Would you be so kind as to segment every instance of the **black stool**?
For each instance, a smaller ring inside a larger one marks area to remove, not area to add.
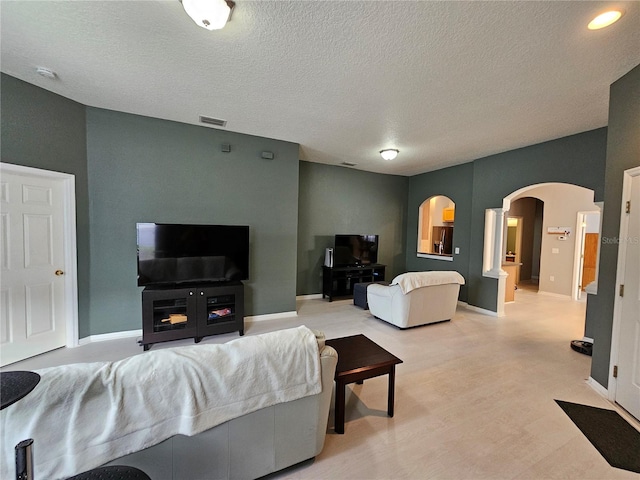
[[[26,371],[11,371],[0,373],[0,409],[3,409],[13,404],[28,394],[36,387],[40,380],[40,375],[34,372]]]
[[[37,385],[41,378],[38,373],[26,371],[0,372],[0,395],[1,401],[0,410],[8,407],[30,393]],[[149,476],[137,468],[125,466],[109,466],[105,467],[99,467],[72,477],[67,480],[151,480]],[[33,442],[31,438],[19,443],[16,447],[16,479],[21,480],[30,480],[34,479],[33,470],[32,448]]]
[[[68,480],[151,480],[149,476],[142,471],[136,468],[128,466],[107,466],[96,468],[69,478]]]
[[[6,408],[21,399],[32,391],[40,381],[40,375],[34,372],[26,371],[12,371],[0,373],[0,396],[1,402],[0,409]],[[32,447],[34,442],[33,439],[27,439],[18,443],[15,448],[16,480],[33,480],[33,458]]]
[[[379,284],[388,285],[388,282],[361,282],[355,284],[353,290],[353,301],[355,305],[364,309],[369,310],[367,298],[367,289],[369,285],[374,284]]]

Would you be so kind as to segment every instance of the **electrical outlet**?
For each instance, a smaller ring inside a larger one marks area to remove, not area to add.
[[[460,253],[460,249],[459,247],[455,247],[455,254],[459,254]]]
[[[555,277],[554,276],[550,276],[550,281],[553,282],[555,281]]]

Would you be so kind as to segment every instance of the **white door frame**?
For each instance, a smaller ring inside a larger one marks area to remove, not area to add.
[[[77,266],[76,225],[75,192],[75,175],[0,162],[0,170],[4,172],[62,181],[64,195],[63,199],[64,263],[66,338],[66,347],[76,347],[79,343],[78,320]]]
[[[640,166],[624,171],[623,186],[621,201],[619,238],[618,247],[618,256],[615,289],[616,287],[615,296],[613,317],[612,336],[609,366],[608,393],[608,399],[615,402],[617,389],[617,380],[613,375],[613,367],[617,364],[620,345],[620,336],[622,305],[622,297],[619,296],[618,291],[619,286],[624,280],[623,273],[626,260],[627,246],[627,242],[621,240],[627,238],[629,218],[626,213],[626,206],[625,199],[628,199],[631,193],[632,178],[640,175]]]

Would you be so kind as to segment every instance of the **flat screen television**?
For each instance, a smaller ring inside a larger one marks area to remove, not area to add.
[[[373,264],[377,263],[378,259],[378,235],[340,234],[336,234],[334,244],[334,266],[353,266]]]
[[[151,223],[137,223],[137,248],[138,286],[231,281],[246,280],[249,276],[249,226],[171,224]]]

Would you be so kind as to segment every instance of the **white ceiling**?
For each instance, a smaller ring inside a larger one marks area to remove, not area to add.
[[[237,0],[232,19],[223,30],[210,32],[193,24],[178,1],[22,1],[1,0],[1,71],[89,106],[196,124],[200,114],[227,120],[226,130],[300,143],[302,160],[331,164],[356,163],[356,169],[403,175],[411,175],[607,125],[609,85],[640,63],[640,2],[566,1],[255,1]],[[585,26],[594,15],[611,5],[622,6],[627,12],[617,24],[600,31],[590,32]],[[391,147],[401,150],[395,161],[383,161],[377,151]],[[50,68],[59,74],[55,81],[35,74],[37,65]]]

